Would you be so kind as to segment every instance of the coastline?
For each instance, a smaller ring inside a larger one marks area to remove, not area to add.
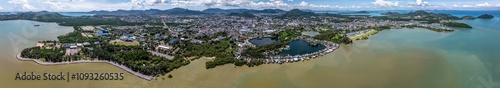
[[[16,56],[17,59],[21,61],[33,61],[38,64],[41,65],[47,66],[54,65],[61,65],[70,64],[87,63],[107,63],[119,68],[128,72],[129,73],[134,75],[138,77],[146,80],[150,81],[155,77],[148,76],[138,72],[136,72],[129,68],[123,65],[109,61],[101,60],[82,60],[67,62],[55,62],[57,63],[51,62],[44,62],[37,59],[29,58],[27,58],[21,57],[21,53],[18,53]]]
[[[314,42],[324,45],[325,47],[324,49],[320,50],[310,53],[298,55],[289,56],[291,55],[283,56],[279,55],[273,56],[267,56],[264,58],[254,58],[237,55],[238,56],[234,59],[244,60],[248,62],[256,61],[259,62],[263,62],[267,64],[272,64],[276,63],[280,64],[285,63],[291,63],[299,61],[304,61],[317,58],[332,52],[336,50],[340,47],[340,44],[338,44],[328,41],[321,40],[317,40],[312,38],[303,38],[295,37],[297,38],[293,38],[293,40],[301,40],[305,41],[309,43]],[[256,46],[254,45],[250,43],[250,46]],[[245,43],[248,43],[248,40],[246,40],[247,42]]]
[[[379,31],[372,29],[371,30],[364,33],[359,33],[359,34],[349,38],[353,41],[367,39],[369,35],[370,36],[373,35],[379,32]]]

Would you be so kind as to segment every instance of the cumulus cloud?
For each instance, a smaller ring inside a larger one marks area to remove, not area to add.
[[[7,2],[10,3],[14,5],[14,9],[19,10],[32,10],[37,9],[29,3],[28,0],[11,0]]]
[[[249,5],[252,7],[265,8],[291,8],[289,7],[291,6],[286,3],[282,1],[284,0],[269,0],[269,2],[262,2],[264,1],[257,2],[253,2]]]
[[[172,6],[198,6],[215,7],[224,7],[222,6],[237,7],[247,6],[251,3],[253,3],[253,1],[251,0],[172,0],[171,3]]]
[[[131,0],[130,3],[136,5],[150,5],[163,4],[167,3],[167,0]]]
[[[48,10],[60,10],[65,8],[65,6],[63,6],[68,4],[64,3],[54,0],[45,0],[41,2],[45,4],[45,8],[43,9]]]
[[[333,6],[327,5],[322,5],[310,4],[304,1],[301,1],[301,3],[297,4],[296,7],[304,8],[311,9],[321,9],[334,8]]]
[[[462,7],[468,8],[473,7],[475,6],[469,5],[462,5]]]
[[[298,5],[301,6],[307,6],[309,4],[307,2],[303,1]]]
[[[472,9],[470,8],[475,9],[491,9],[500,7],[500,3],[496,4],[491,4],[487,2],[483,2],[485,3],[470,4],[454,4],[448,7],[448,8],[453,7],[456,9]]]
[[[429,6],[430,5],[429,2],[420,0],[416,0],[415,2],[409,2],[408,5],[413,6]]]
[[[398,7],[399,6],[398,2],[395,2],[383,0],[374,0],[376,1],[371,3],[375,5],[375,6],[382,7]]]
[[[291,2],[294,0],[271,0],[267,1],[247,0],[173,0],[170,2],[172,6],[179,7],[196,6],[215,7],[235,7],[254,8],[270,8],[289,9],[297,8],[302,9],[329,9],[336,8],[336,7],[328,5],[320,5],[308,3],[304,1],[299,2],[301,3],[295,4],[289,4],[285,2],[287,1]],[[353,7],[351,6],[341,6],[344,8]],[[361,6],[354,6],[355,8],[359,8]]]
[[[165,0],[132,0],[128,3],[132,5],[133,6],[129,8],[133,9],[137,9],[139,10],[146,9],[147,6],[150,6],[162,4],[165,4],[169,1]]]
[[[493,5],[491,5],[487,2],[484,3],[476,4],[477,7],[489,7]]]

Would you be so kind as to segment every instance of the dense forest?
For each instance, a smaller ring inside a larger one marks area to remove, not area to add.
[[[451,27],[467,28],[473,28],[469,25],[464,23],[452,22],[444,22],[440,24]]]
[[[156,76],[163,75],[173,70],[190,63],[189,61],[179,57],[175,57],[174,59],[170,60],[166,58],[153,55],[150,53],[142,49],[142,47],[138,46],[130,46],[114,45],[103,43],[102,44],[94,48],[94,50],[83,50],[84,54],[85,53],[92,58],[97,58],[102,60],[106,60],[116,62],[120,64],[122,64],[130,68],[135,71],[142,73],[146,75]]]
[[[213,68],[217,66],[234,63],[237,66],[241,66],[245,65],[249,66],[260,65],[259,62],[252,62],[248,63],[245,61],[234,59],[233,55],[237,47],[234,41],[229,40],[225,39],[227,40],[209,42],[198,44],[191,43],[187,41],[181,42],[177,46],[182,50],[180,50],[175,54],[179,55],[175,57],[199,57],[203,56],[210,57],[214,57],[216,58],[211,61],[207,61],[205,64],[207,69]],[[220,34],[216,34],[219,35],[226,35],[222,33]]]
[[[27,48],[22,51],[21,54],[22,57],[31,58],[36,58],[42,60],[40,61],[53,62],[57,62],[66,61],[63,56],[64,56],[65,52],[64,54],[65,50],[63,49],[43,49],[39,47],[30,47],[32,48]]]
[[[75,29],[74,31],[64,35],[58,36],[58,40],[62,43],[77,43],[90,42],[94,42],[100,40],[96,37],[83,37],[81,33],[83,33],[82,29],[80,27],[76,27],[75,25],[74,29]]]
[[[320,31],[320,34],[315,36],[314,38],[320,40],[325,40],[340,44],[348,44],[352,43],[352,40],[347,37],[346,35],[341,33],[341,31],[337,30],[328,30],[324,31]]]
[[[476,18],[486,19],[490,19],[494,18],[494,16],[489,14],[484,14],[479,16]]]

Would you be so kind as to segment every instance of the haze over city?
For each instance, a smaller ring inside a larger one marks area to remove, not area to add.
[[[248,9],[266,9],[270,8],[275,9],[281,9],[288,10],[297,8],[298,9],[325,10],[418,10],[422,9],[427,10],[498,10],[500,7],[500,0],[2,0],[0,3],[0,12],[19,11],[44,11],[42,10],[61,12],[82,11],[105,10],[134,10],[157,9],[169,9],[178,7],[196,10],[203,10],[209,8],[235,9],[239,9],[243,8]]]

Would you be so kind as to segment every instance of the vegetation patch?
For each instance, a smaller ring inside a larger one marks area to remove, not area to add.
[[[469,25],[464,23],[454,22],[443,22],[440,24],[451,27],[466,28],[473,28]]]
[[[325,31],[320,31],[320,34],[315,36],[314,38],[320,40],[324,40],[329,41],[340,44],[348,44],[352,43],[352,40],[348,38],[345,34],[341,33],[341,31],[337,30],[327,30]]]
[[[368,32],[354,37],[350,38],[350,39],[354,41],[355,40],[359,40],[368,39],[368,36],[373,35],[377,33],[378,33],[378,31],[373,29]]]

